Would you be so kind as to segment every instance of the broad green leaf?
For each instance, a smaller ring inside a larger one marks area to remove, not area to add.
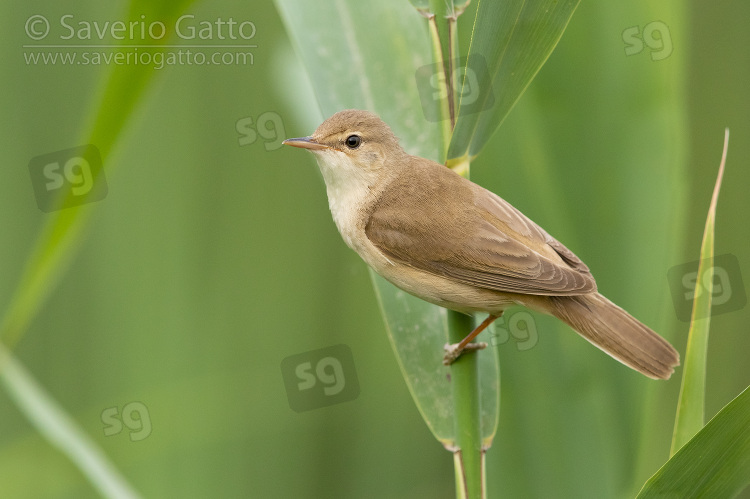
[[[750,483],[750,393],[750,389],[746,388],[742,393],[727,405],[702,429],[688,442],[655,474],[648,480],[639,494],[637,498],[666,498],[704,497],[717,498],[734,497]]]
[[[436,130],[425,123],[416,84],[416,73],[419,68],[430,64],[426,20],[404,1],[390,0],[363,8],[362,4],[349,0],[316,5],[298,0],[277,0],[277,6],[300,61],[305,67],[324,118],[346,108],[366,109],[375,112],[391,127],[405,149],[413,154],[435,158],[437,141]],[[383,33],[399,33],[399,36],[384,36]],[[372,30],[371,26],[379,26],[377,31]]]
[[[356,108],[374,111],[390,125],[406,150],[413,154],[434,159],[438,157],[438,136],[436,127],[425,121],[416,84],[417,70],[431,64],[428,28],[425,18],[403,0],[391,0],[370,4],[364,10],[358,2],[341,0],[332,4],[315,4],[299,0],[277,0],[277,5],[296,50],[309,75],[323,115],[327,117],[342,109]],[[435,437],[445,445],[453,446],[454,434],[452,396],[447,377],[449,370],[442,365],[443,346],[448,339],[445,311],[405,293],[375,275],[373,280],[380,300],[390,339],[409,388],[421,413]],[[482,388],[484,417],[483,434],[485,442],[490,441],[495,429],[497,418],[497,377],[494,355],[483,355],[481,378],[488,386]],[[377,31],[370,29],[374,25],[380,27]]]
[[[451,391],[450,368],[442,365],[443,345],[448,341],[447,330],[447,317],[448,311],[412,297],[405,292],[397,289],[393,292],[393,286],[383,278],[371,271],[372,280],[385,317],[390,339],[403,374],[419,410],[432,432],[443,445],[449,448],[455,445],[454,434],[453,400]],[[498,403],[498,376],[494,353],[489,348],[477,352],[481,375],[479,381],[482,412],[481,417],[483,445],[489,446],[496,430]],[[443,331],[445,335],[425,334],[425,331]]]
[[[500,2],[479,0],[472,39],[456,124],[448,151],[449,163],[467,156],[471,159],[478,154],[496,129],[501,124],[556,46],[580,0],[563,0],[556,2],[541,0],[512,0]],[[486,65],[489,75],[489,82],[477,77],[483,74]]]
[[[684,370],[671,449],[671,454],[675,453],[703,427],[704,420],[706,364],[713,289],[713,278],[706,279],[702,277],[706,272],[713,272],[714,242],[714,229],[717,203],[725,165],[728,147],[729,129],[725,133],[724,149],[705,225],[701,250],[700,262],[698,270],[690,329],[688,338]]]

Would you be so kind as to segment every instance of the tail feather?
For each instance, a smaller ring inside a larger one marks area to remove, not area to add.
[[[550,313],[566,323],[590,342],[624,364],[653,379],[669,379],[675,368],[679,363],[679,354],[669,343],[653,331],[599,293],[593,293],[585,295],[562,297],[550,297],[551,308]]]

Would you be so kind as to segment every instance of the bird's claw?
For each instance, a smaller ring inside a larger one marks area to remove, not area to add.
[[[463,348],[459,348],[460,343],[450,344],[445,344],[444,348],[445,354],[443,360],[443,364],[447,366],[451,365],[454,362],[466,351],[474,351],[484,349],[489,345],[485,342],[479,342],[477,343],[469,343]]]

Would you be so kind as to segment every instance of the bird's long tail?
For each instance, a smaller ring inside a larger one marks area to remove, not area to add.
[[[586,295],[562,297],[550,297],[550,313],[566,323],[590,342],[624,364],[653,379],[668,379],[673,372],[675,366],[679,365],[679,354],[667,341],[599,293],[592,293]]]

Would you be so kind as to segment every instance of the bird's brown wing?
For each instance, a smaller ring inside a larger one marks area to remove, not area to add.
[[[365,230],[370,241],[390,259],[453,280],[474,286],[499,291],[524,294],[571,296],[597,291],[596,284],[587,266],[573,253],[500,197],[461,177],[442,165],[411,156],[408,180],[402,176],[393,181],[373,206]]]

